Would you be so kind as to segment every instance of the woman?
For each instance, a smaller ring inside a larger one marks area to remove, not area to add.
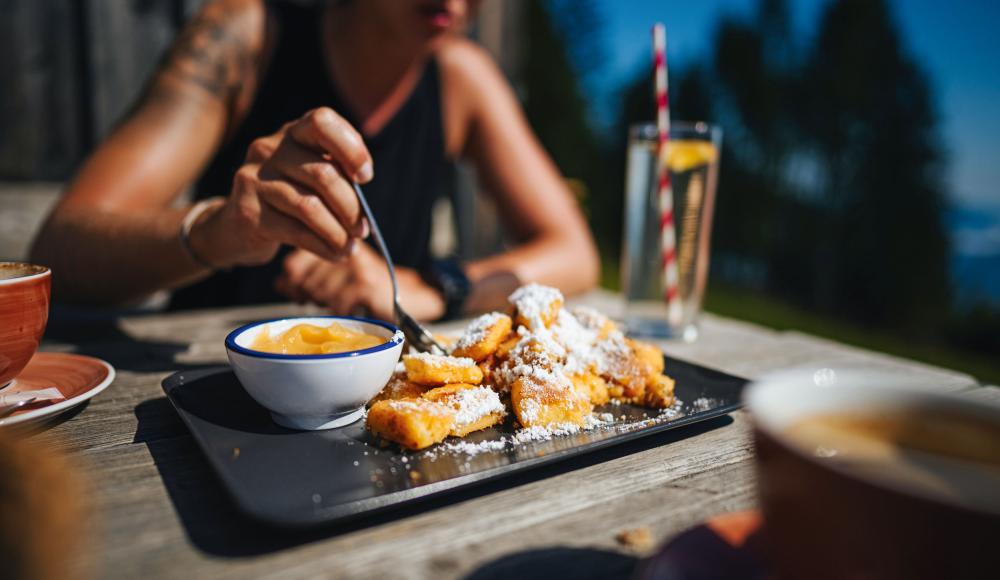
[[[36,239],[31,258],[54,268],[57,300],[120,305],[162,289],[174,289],[174,307],[273,301],[284,297],[326,305],[339,314],[363,310],[391,319],[391,291],[383,260],[363,240],[369,233],[350,181],[362,183],[395,259],[403,304],[415,317],[433,319],[498,307],[512,287],[529,280],[556,286],[571,294],[594,285],[599,267],[592,239],[569,191],[529,128],[507,83],[485,52],[460,35],[472,7],[470,0],[352,0],[304,5],[260,0],[219,0],[208,4],[179,36],[139,105],[83,166]],[[519,243],[507,252],[464,264],[437,263],[428,259],[431,202],[449,186],[454,159],[469,157]],[[178,208],[176,199],[193,184],[197,204]]]

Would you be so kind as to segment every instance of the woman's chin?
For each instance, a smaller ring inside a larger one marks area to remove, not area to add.
[[[421,28],[425,35],[429,37],[436,37],[445,35],[453,29],[451,22],[446,25],[436,22],[431,21],[428,19],[423,19]]]
[[[442,40],[450,36],[453,29],[449,27],[442,28],[438,27],[426,26],[421,29],[422,37],[426,43],[433,45]]]

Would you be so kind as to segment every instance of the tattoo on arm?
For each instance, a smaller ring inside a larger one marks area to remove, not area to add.
[[[184,27],[167,56],[165,63],[161,68],[161,73],[202,88],[217,98],[228,101],[237,95],[244,80],[252,70],[254,61],[245,24],[240,16],[224,1],[209,6]]]

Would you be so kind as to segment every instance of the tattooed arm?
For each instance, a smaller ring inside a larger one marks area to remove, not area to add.
[[[253,96],[263,41],[265,11],[261,0],[225,0],[210,3],[183,29],[135,109],[83,165],[34,241],[30,259],[52,267],[55,299],[66,302],[124,303],[159,289],[179,286],[203,276],[206,272],[186,255],[176,235],[187,208],[176,207],[176,199],[196,178],[218,148],[228,127],[237,120]]]
[[[319,108],[254,141],[234,178],[229,196],[212,203],[191,224],[188,254],[177,235],[190,209],[173,207],[178,194],[197,177],[218,147],[227,129],[237,123],[252,99],[261,60],[265,13],[260,0],[220,0],[208,5],[182,33],[138,108],[88,160],[36,239],[31,259],[52,266],[57,301],[121,304],[161,289],[178,287],[206,275],[213,268],[260,264],[270,261],[282,243],[292,245],[329,260],[341,259],[367,231],[350,181],[366,182],[373,177],[373,163],[359,133],[330,108]]]

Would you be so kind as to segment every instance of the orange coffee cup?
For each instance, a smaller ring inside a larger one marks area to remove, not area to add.
[[[827,580],[852,579],[926,579],[996,577],[996,544],[1000,533],[1000,461],[996,446],[1000,438],[1000,406],[945,393],[915,383],[913,376],[865,370],[799,369],[772,374],[758,380],[746,391],[747,406],[754,418],[758,489],[764,521],[763,542],[774,578]]]
[[[22,371],[37,350],[47,323],[49,309],[51,285],[51,272],[47,267],[17,262],[0,262],[0,387],[6,386]]]

